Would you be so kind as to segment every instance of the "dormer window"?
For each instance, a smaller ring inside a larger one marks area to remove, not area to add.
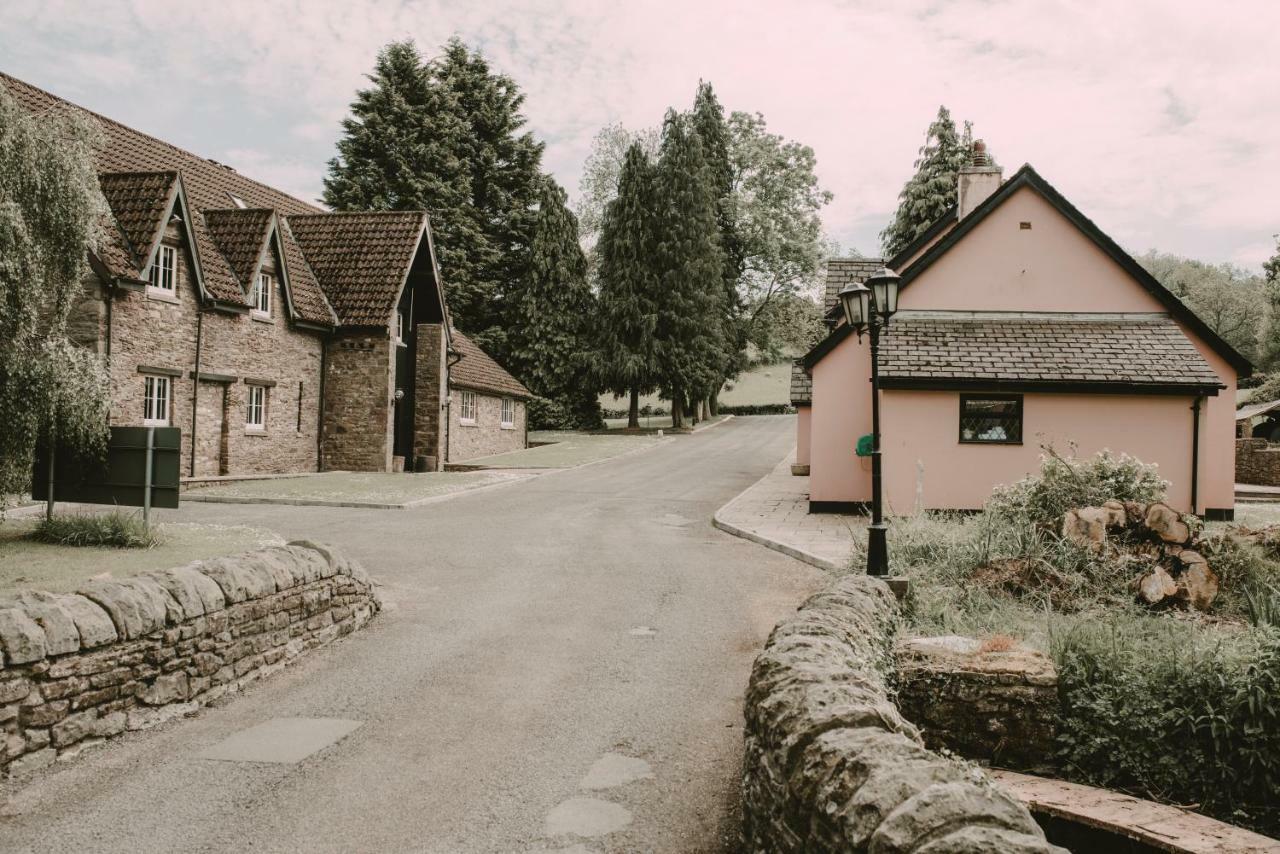
[[[173,297],[175,292],[176,268],[177,251],[174,247],[162,244],[158,250],[150,272],[148,291],[161,296]]]
[[[274,280],[272,275],[267,273],[259,273],[250,295],[251,314],[256,317],[263,318],[270,318],[271,298]]]

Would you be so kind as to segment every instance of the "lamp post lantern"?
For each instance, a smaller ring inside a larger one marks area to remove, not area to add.
[[[866,284],[854,283],[844,288],[839,294],[847,323],[860,335],[866,330],[870,335],[872,404],[872,520],[868,530],[867,574],[875,576],[888,576],[888,560],[886,530],[883,519],[880,432],[878,356],[880,333],[887,328],[891,317],[897,310],[900,277],[889,268],[882,268],[866,280]]]

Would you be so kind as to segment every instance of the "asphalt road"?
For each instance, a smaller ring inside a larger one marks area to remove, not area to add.
[[[732,851],[737,831],[737,781],[741,756],[742,699],[751,662],[773,625],[822,582],[820,571],[711,528],[711,513],[776,465],[793,443],[794,423],[790,417],[745,418],[632,455],[406,511],[194,504],[168,518],[251,523],[344,546],[383,583],[390,606],[366,628],[195,717],[124,738],[37,777],[0,807],[0,851],[370,851],[495,852]],[[249,727],[280,717],[345,718],[363,724],[336,744],[294,765],[212,761],[196,754]],[[580,784],[594,765],[601,790],[585,791]]]

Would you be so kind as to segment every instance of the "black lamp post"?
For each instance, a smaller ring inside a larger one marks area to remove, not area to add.
[[[888,326],[891,317],[897,310],[900,277],[889,268],[882,268],[866,280],[866,284],[853,283],[839,293],[847,323],[860,335],[867,330],[870,335],[873,432],[872,430],[872,521],[868,529],[868,550],[867,573],[873,576],[888,576],[888,560],[886,530],[883,520],[880,433],[878,355],[880,332]]]

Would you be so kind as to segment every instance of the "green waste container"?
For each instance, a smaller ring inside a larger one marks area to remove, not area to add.
[[[870,433],[859,438],[856,443],[856,455],[860,457],[867,457],[871,455],[873,450],[873,437]]]

